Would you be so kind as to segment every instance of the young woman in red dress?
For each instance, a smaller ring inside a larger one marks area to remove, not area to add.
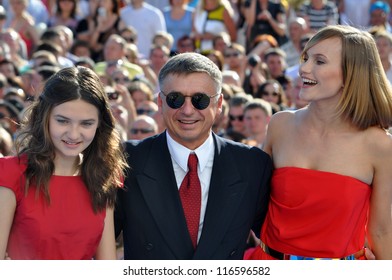
[[[366,242],[377,259],[392,259],[392,219],[391,215],[392,195],[392,174],[390,170],[392,163],[392,137],[388,132],[392,122],[392,91],[383,69],[373,37],[367,32],[348,26],[334,25],[320,30],[307,44],[303,52],[299,74],[303,82],[299,97],[309,102],[309,105],[296,111],[283,111],[275,114],[269,124],[264,150],[272,156],[275,169],[273,175],[271,185],[271,198],[267,215],[261,231],[261,244],[249,258],[255,259],[357,259],[363,254]]]
[[[115,120],[111,113],[108,100],[98,76],[90,69],[81,66],[61,69],[48,80],[41,95],[30,108],[16,140],[17,156],[0,158],[0,260],[7,256],[12,259],[116,259],[116,254],[113,221],[113,211],[116,189],[122,184],[123,172],[126,164],[121,147],[120,137],[115,127]]]

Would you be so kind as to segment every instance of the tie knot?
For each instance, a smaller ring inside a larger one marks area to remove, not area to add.
[[[197,155],[192,153],[192,154],[189,155],[188,162],[188,167],[190,171],[197,171],[197,164],[198,162]]]

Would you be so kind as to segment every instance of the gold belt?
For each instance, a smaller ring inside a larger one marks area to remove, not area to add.
[[[339,258],[325,258],[305,257],[296,255],[286,254],[273,249],[268,246],[261,241],[260,245],[263,251],[271,256],[276,259],[281,260],[299,259],[312,260],[354,260],[364,255],[364,249],[362,249],[356,253],[345,257]]]

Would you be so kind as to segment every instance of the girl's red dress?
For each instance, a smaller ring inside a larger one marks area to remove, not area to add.
[[[24,172],[26,168],[25,158],[7,157],[0,159],[0,186],[11,189],[15,195],[17,204],[14,218],[9,238],[7,251],[11,259],[62,259],[73,260],[92,259],[100,242],[103,230],[106,211],[94,213],[92,207],[90,196],[81,176],[52,176],[49,187],[51,202],[47,203],[42,194],[36,195],[35,187],[31,186],[26,197],[24,193],[25,179]]]

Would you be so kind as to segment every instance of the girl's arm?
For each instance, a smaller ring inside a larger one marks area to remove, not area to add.
[[[106,215],[104,223],[104,228],[102,236],[100,243],[96,252],[95,259],[100,260],[116,260],[116,247],[114,231],[114,216],[113,218],[114,213],[113,208],[107,208],[106,211]]]
[[[0,260],[5,259],[9,235],[13,221],[16,207],[16,200],[15,195],[12,190],[8,189],[9,188],[0,187]]]

